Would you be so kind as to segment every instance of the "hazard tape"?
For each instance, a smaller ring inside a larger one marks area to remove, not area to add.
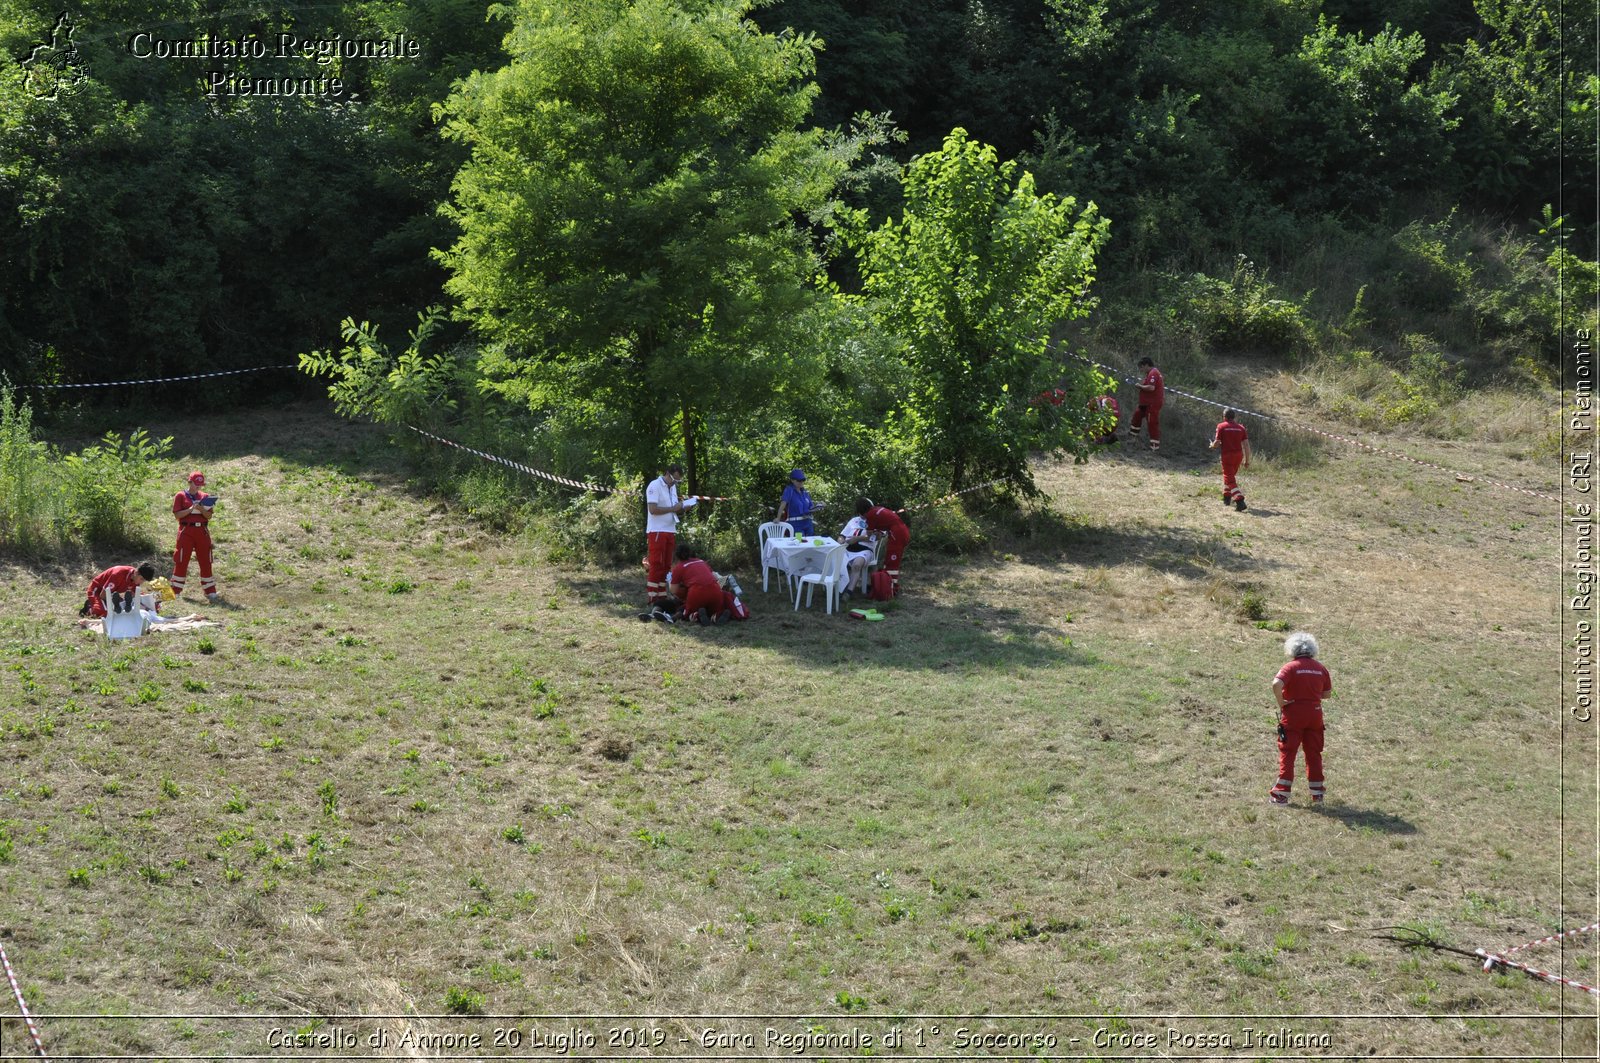
[[[1492,953],[1484,949],[1475,949],[1474,953],[1484,959],[1483,969],[1486,973],[1497,967],[1513,968],[1540,979],[1581,990],[1593,996],[1600,997],[1600,988],[1508,959],[1512,954],[1565,939],[1600,930],[1600,922],[1552,935],[1508,949],[1502,954]]]
[[[1567,938],[1595,931],[1600,928],[1600,922],[1572,930],[1560,933],[1543,938],[1506,950],[1505,955],[1509,955],[1535,947],[1551,943]]]
[[[908,513],[941,505],[967,494],[1009,481],[1011,477],[1002,477],[950,493],[937,499],[914,506],[907,507],[896,511],[900,513]]]
[[[71,389],[109,387],[154,384],[187,381],[285,369],[299,369],[298,365],[277,365],[245,369],[160,378],[88,383],[58,384],[33,384],[24,386],[36,389]]]
[[[1561,504],[1563,500],[1559,497],[1522,487],[1468,474],[1400,452],[1372,445],[1359,440],[1276,415],[1225,404],[1169,386],[1164,386],[1164,391],[1221,409],[1233,409],[1239,413],[1278,423],[1290,428],[1346,443],[1371,452],[1450,474],[1465,482],[1474,482],[1478,479],[1491,486]],[[1069,356],[1106,371],[1125,381],[1136,382],[1135,378],[1120,373],[1112,367],[1099,363],[1080,355],[1070,354]]]
[[[1600,989],[1593,986],[1499,956],[1482,949],[1475,949],[1475,953],[1484,958],[1484,971],[1490,971],[1497,966],[1519,970],[1533,977],[1581,990],[1591,995],[1600,997]]]
[[[534,477],[577,489],[614,494],[630,497],[641,497],[641,491],[611,487],[564,477],[530,467],[521,463],[464,445],[410,425],[404,425],[410,430],[429,439]],[[696,495],[700,500],[735,501],[731,496]]]
[[[2,965],[36,1051],[39,1058],[48,1059],[34,1020],[27,1006],[15,972],[2,944],[0,944],[0,965]]]

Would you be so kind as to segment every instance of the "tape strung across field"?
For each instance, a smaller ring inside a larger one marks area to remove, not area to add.
[[[87,383],[59,384],[32,384],[27,387],[38,389],[70,389],[110,387],[170,383],[285,369],[299,369],[298,365],[274,365],[227,371],[222,371],[173,377]]]
[[[34,1020],[27,1006],[16,975],[2,944],[0,944],[0,963],[3,967],[12,991],[24,1020],[35,1050],[40,1059],[48,1059]]]
[[[1562,498],[1527,488],[1467,474],[1444,466],[1287,418],[1209,399],[1168,385],[1164,391],[1220,409],[1233,408],[1242,414],[1277,423],[1292,429],[1349,444],[1364,450],[1449,474],[1468,482],[1480,479],[1490,486],[1561,504]],[[456,448],[531,476],[576,489],[638,497],[642,492],[570,479],[546,472],[448,440],[407,424],[408,429],[442,444]],[[277,365],[164,378],[72,384],[35,384],[28,387],[43,389],[95,388],[178,382],[283,369],[299,369],[299,365]],[[1001,478],[964,489],[936,500],[900,510],[905,513],[946,503],[963,494],[1004,482]],[[1074,359],[1104,371],[1126,382],[1137,383],[1136,378],[1121,373],[1112,367],[1077,354],[1068,354]],[[710,501],[736,501],[729,496],[698,496]]]
[[[1600,997],[1599,988],[1518,962],[1508,959],[1512,954],[1567,938],[1593,932],[1600,928],[1600,922],[1536,940],[1507,950],[1502,954],[1496,954],[1480,948],[1473,951],[1484,960],[1483,969],[1486,973],[1497,967],[1517,969],[1531,976],[1554,983],[1579,989],[1591,995]]]
[[[1241,406],[1221,403],[1166,385],[1164,391],[1222,409],[1231,408],[1242,414],[1277,423],[1293,429],[1346,443],[1377,454],[1395,458],[1438,471],[1447,473],[1468,481],[1481,478],[1484,483],[1504,490],[1523,494],[1560,504],[1561,498],[1515,485],[1503,483],[1483,477],[1474,477],[1450,468],[1396,451],[1371,445],[1362,441],[1279,416],[1248,409]],[[1105,371],[1125,381],[1137,384],[1138,379],[1120,373],[1114,368],[1076,354],[1069,354],[1073,358]]]

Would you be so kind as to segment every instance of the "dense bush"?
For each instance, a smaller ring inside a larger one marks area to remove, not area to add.
[[[62,454],[34,437],[31,406],[7,389],[0,389],[0,546],[30,555],[48,554],[83,545],[144,547],[151,544],[148,528],[152,502],[151,492],[161,459],[170,451],[171,439],[152,440],[143,429],[136,430],[125,440],[116,433],[107,433],[100,442],[75,453]]]

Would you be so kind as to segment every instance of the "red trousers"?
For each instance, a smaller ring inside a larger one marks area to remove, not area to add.
[[[734,596],[717,585],[708,586],[699,585],[686,589],[683,605],[683,613],[691,618],[701,608],[706,608],[713,619],[725,609],[732,610]]]
[[[888,574],[897,594],[902,560],[910,539],[909,530],[903,533],[897,530],[890,532],[885,550],[884,571]]]
[[[1245,497],[1237,482],[1237,473],[1242,463],[1243,455],[1241,451],[1234,454],[1222,453],[1221,462],[1224,485],[1224,501],[1232,501]]]
[[[1141,424],[1148,418],[1148,433],[1151,443],[1158,443],[1160,439],[1160,432],[1159,421],[1161,406],[1147,406],[1141,403],[1136,408],[1131,420],[1132,435],[1136,438]]]
[[[198,563],[204,594],[209,595],[216,593],[216,583],[212,569],[212,541],[206,528],[194,526],[180,526],[173,562],[173,574],[170,581],[175,592],[180,595],[184,593],[191,554]]]
[[[649,532],[647,536],[647,556],[645,566],[647,571],[646,590],[648,603],[653,606],[667,598],[667,576],[672,567],[675,550],[675,532]]]
[[[1309,788],[1313,797],[1322,797],[1325,789],[1322,755],[1324,744],[1324,728],[1319,711],[1314,722],[1308,719],[1293,721],[1303,726],[1290,726],[1288,721],[1280,722],[1278,733],[1279,767],[1277,781],[1273,789],[1286,794],[1290,791],[1294,775],[1296,755],[1300,748],[1304,750]]]

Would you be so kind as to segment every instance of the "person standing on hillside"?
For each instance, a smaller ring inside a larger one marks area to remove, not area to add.
[[[202,472],[194,471],[189,475],[187,488],[176,495],[171,509],[179,525],[173,564],[172,587],[177,596],[183,596],[191,555],[198,563],[203,591],[208,601],[214,603],[220,600],[213,571],[213,546],[208,527],[217,499],[203,490],[206,481]]]
[[[136,568],[130,565],[113,566],[97,574],[86,589],[86,599],[79,612],[79,616],[106,617],[106,607],[102,597],[108,588],[112,593],[112,608],[119,613],[133,611],[135,594],[138,588],[156,577],[156,571],[153,565],[145,562]]]
[[[1321,804],[1326,796],[1322,754],[1324,746],[1324,717],[1320,702],[1332,692],[1330,672],[1316,659],[1318,645],[1314,637],[1307,632],[1295,632],[1285,640],[1284,649],[1288,662],[1279,670],[1271,685],[1279,710],[1278,742],[1279,758],[1278,779],[1269,792],[1270,803],[1281,806],[1289,802],[1297,751],[1303,747],[1312,804]]]
[[[1149,449],[1153,451],[1160,450],[1160,413],[1164,400],[1164,379],[1149,356],[1139,358],[1138,365],[1147,370],[1143,379],[1138,385],[1138,402],[1130,422],[1130,439],[1137,441],[1141,424],[1148,420]]]
[[[646,489],[647,522],[646,589],[649,612],[642,616],[647,620],[658,612],[667,617],[665,607],[668,602],[667,577],[672,566],[676,547],[676,529],[682,514],[699,502],[695,496],[680,500],[677,488],[683,477],[681,464],[666,465],[658,478],[650,482]]]
[[[1237,482],[1237,473],[1240,467],[1248,468],[1251,460],[1251,450],[1246,429],[1238,421],[1238,411],[1229,407],[1224,413],[1224,420],[1217,425],[1209,449],[1221,449],[1221,464],[1224,484],[1222,498],[1224,505],[1233,503],[1237,511],[1243,512],[1247,509],[1244,495]]]
[[[909,529],[899,513],[887,507],[875,505],[870,499],[863,496],[858,499],[856,513],[863,518],[868,530],[888,535],[884,561],[884,571],[888,574],[895,594],[897,595],[900,571],[906,549],[910,538]]]
[[[776,517],[778,522],[788,522],[797,537],[807,537],[816,534],[812,515],[817,508],[804,486],[805,472],[797,467],[790,472],[790,483],[783,489]]]

